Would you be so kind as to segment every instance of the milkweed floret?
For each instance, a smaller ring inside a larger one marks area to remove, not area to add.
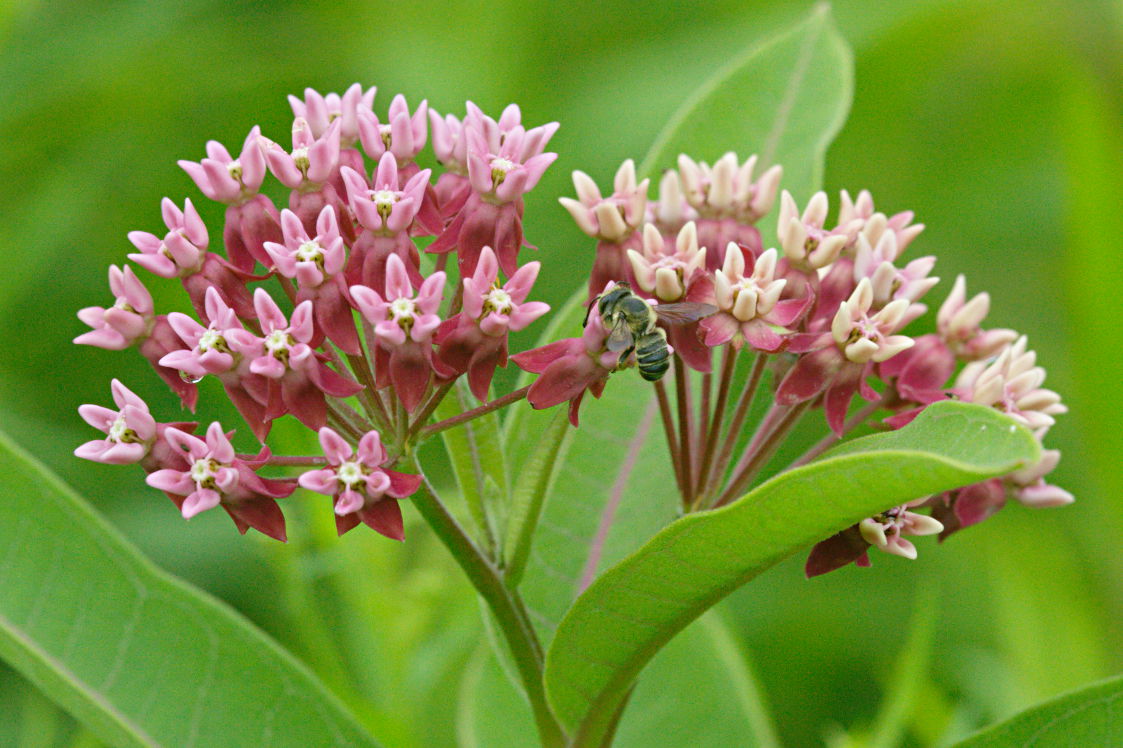
[[[254,460],[246,460],[237,456],[229,439],[217,421],[208,428],[204,440],[175,428],[167,428],[165,435],[179,461],[179,466],[161,468],[147,475],[148,484],[167,493],[180,510],[185,520],[221,505],[229,514],[243,534],[251,526],[282,542],[286,537],[283,515],[275,500],[289,496],[295,488],[294,483],[262,478],[254,470],[267,455],[267,451]]]
[[[404,539],[404,525],[398,499],[406,498],[417,491],[421,482],[420,476],[402,473],[383,467],[388,459],[379,432],[372,430],[362,436],[355,450],[347,441],[331,428],[325,427],[318,430],[319,440],[328,464],[326,468],[305,472],[297,479],[303,488],[333,497],[337,531],[341,535],[353,528],[361,521],[384,536],[399,541]]]

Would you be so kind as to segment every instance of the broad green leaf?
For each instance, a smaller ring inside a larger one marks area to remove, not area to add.
[[[715,611],[702,617],[657,656],[631,696],[612,744],[618,748],[647,748],[651,746],[734,746],[769,748],[780,745],[763,711],[760,692],[744,655],[724,621]],[[493,652],[482,646],[466,669],[460,693],[458,726],[459,744],[464,748],[525,745],[534,728],[526,702],[504,674]]]
[[[786,557],[870,515],[912,499],[1006,473],[1038,457],[1039,447],[1032,434],[991,408],[949,401],[932,404],[907,428],[850,441],[810,464],[775,476],[726,508],[680,518],[632,555],[597,579],[566,614],[547,653],[545,676],[549,699],[562,724],[594,743],[603,730],[604,715],[610,714],[645,664],[676,633],[729,593]]]
[[[0,497],[0,656],[107,742],[120,746],[183,745],[375,745],[349,714],[298,661],[224,605],[155,568],[65,485],[0,433]]]
[[[480,537],[489,551],[494,551],[496,543],[496,513],[507,499],[507,470],[501,440],[498,413],[492,412],[466,423],[441,432],[461,493]],[[477,404],[463,386],[453,388],[435,410],[438,418],[445,419],[474,408]],[[488,501],[498,498],[499,502]]]
[[[783,186],[799,199],[806,199],[821,183],[826,149],[841,128],[849,111],[853,86],[853,63],[850,49],[834,27],[827,4],[819,4],[806,20],[784,33],[746,51],[713,76],[685,102],[666,125],[642,163],[639,173],[651,176],[657,169],[673,167],[680,152],[711,163],[729,150],[736,151],[742,159],[755,152],[760,157],[758,173],[777,162],[784,167]]]
[[[557,407],[545,431],[539,434],[534,451],[527,462],[523,464],[514,490],[504,546],[506,581],[511,586],[517,586],[522,576],[541,514],[544,501],[556,475],[557,462],[564,459],[568,447],[570,431],[567,409]]]
[[[957,744],[956,748],[1067,748],[1073,746],[1109,746],[1118,745],[1123,734],[1123,677],[1115,677],[1049,701],[1031,708],[996,726],[987,729]]]

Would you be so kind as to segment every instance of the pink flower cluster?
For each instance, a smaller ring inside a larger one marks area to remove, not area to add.
[[[77,456],[110,464],[138,463],[147,471],[149,484],[168,493],[186,518],[221,505],[244,533],[249,526],[283,541],[285,520],[277,503],[299,486],[333,496],[340,534],[362,521],[388,537],[402,539],[402,517],[396,501],[417,491],[420,479],[389,469],[413,443],[443,397],[462,375],[478,400],[488,401],[495,368],[507,366],[509,333],[522,330],[548,311],[548,305],[529,300],[540,263],[518,264],[523,235],[523,195],[533,188],[557,155],[544,151],[558,124],[526,129],[514,104],[494,120],[469,101],[465,118],[440,115],[423,102],[412,111],[403,96],[395,96],[384,119],[374,112],[375,89],[354,85],[341,95],[305,90],[303,97],[289,97],[294,117],[290,148],[251,129],[236,155],[216,141],[207,142],[204,159],[178,162],[206,198],[225,205],[220,251],[193,201],[162,201],[162,232],[131,231],[129,260],[152,275],[182,282],[193,312],[158,313],[145,283],[128,265],[109,269],[113,305],[80,310],[78,317],[92,329],[74,341],[114,351],[136,347],[190,411],[198,404],[198,381],[213,375],[262,446],[255,455],[238,455],[221,425],[213,422],[203,438],[192,434],[195,424],[156,422],[144,402],[115,379],[112,392],[119,411],[85,404],[81,416],[107,436],[78,448]],[[274,456],[264,444],[273,422],[289,413],[318,435],[324,456]],[[296,477],[262,478],[260,469],[298,465],[317,468]],[[440,174],[419,167],[416,160],[429,141],[430,131]],[[269,174],[288,192],[287,206],[279,206],[264,192]],[[444,271],[449,253],[456,253],[457,281]]]
[[[682,379],[700,371],[706,407],[716,368],[714,349],[725,349],[715,411],[724,404],[737,353],[748,350],[772,372],[772,405],[739,463],[729,469],[729,452],[743,422],[735,415],[729,431],[721,432],[722,413],[703,412],[697,429],[682,427],[692,414],[689,387],[680,387],[677,424],[669,406],[662,410],[686,510],[719,506],[741,495],[806,408],[822,408],[830,433],[809,459],[880,412],[889,414],[882,427],[899,429],[930,403],[950,397],[996,407],[1043,437],[1063,407],[1057,394],[1042,387],[1045,375],[1023,338],[1011,330],[982,328],[990,303],[986,293],[968,299],[962,275],[938,311],[936,331],[918,336],[907,329],[928,310],[922,300],[939,280],[931,275],[936,257],[901,258],[923,229],[908,211],[889,216],[877,210],[868,191],[854,198],[844,190],[832,222],[828,195],[819,191],[801,209],[789,192],[779,190],[783,171],[776,165],[760,173],[755,155],[743,163],[729,152],[711,166],[685,156],[661,177],[658,197],[649,197],[649,180],[638,181],[632,161],[622,164],[607,197],[583,171],[572,175],[577,197],[560,199],[583,232],[597,240],[588,298],[596,299],[609,282],[626,282],[658,310],[661,304],[706,304],[717,311],[690,325],[664,324]],[[865,565],[871,545],[900,556],[915,557],[915,548],[902,535],[948,534],[989,517],[1011,497],[1029,506],[1055,506],[1071,502],[1072,495],[1044,481],[1060,457],[1048,449],[1040,463],[1013,474],[886,511],[815,547],[807,566],[809,576],[855,561]],[[604,344],[604,331],[591,324],[580,346],[576,339],[516,356],[517,363],[560,383],[530,402],[540,408],[566,398],[577,404],[586,388],[598,395],[610,373],[633,363],[612,358]],[[776,248],[766,249],[756,224],[775,207],[779,196]],[[856,394],[869,405],[853,407]]]

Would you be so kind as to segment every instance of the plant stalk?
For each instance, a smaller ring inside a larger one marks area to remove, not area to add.
[[[565,735],[547,703],[542,677],[543,653],[524,605],[518,595],[504,584],[501,573],[476,545],[443,504],[415,458],[411,457],[413,466],[422,478],[421,489],[413,497],[413,503],[441,541],[451,553],[474,587],[495,615],[498,626],[507,641],[531,706],[542,745],[548,748],[560,748],[566,744]]]

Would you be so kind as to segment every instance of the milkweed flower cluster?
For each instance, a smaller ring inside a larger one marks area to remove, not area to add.
[[[374,112],[375,90],[354,85],[341,95],[307,91],[289,100],[294,117],[291,136],[275,142],[253,127],[236,154],[212,140],[202,160],[178,162],[206,199],[225,205],[221,246],[192,201],[162,200],[160,232],[131,231],[129,260],[152,277],[181,282],[188,298],[183,310],[157,310],[144,278],[128,265],[110,267],[111,306],[83,308],[77,316],[91,328],[74,341],[110,350],[137,349],[189,411],[196,410],[199,381],[214,376],[260,445],[240,455],[223,425],[157,421],[146,403],[115,379],[110,387],[117,410],[84,404],[79,413],[106,436],[78,447],[77,456],[109,464],[139,464],[187,517],[222,506],[242,533],[251,527],[279,540],[287,537],[280,504],[299,487],[330,497],[340,535],[361,523],[390,538],[404,537],[399,500],[429,488],[421,475],[396,470],[403,461],[418,471],[415,446],[429,435],[521,400],[538,409],[565,404],[574,427],[587,393],[599,398],[616,374],[637,367],[654,386],[684,511],[715,509],[737,499],[754,483],[800,420],[821,410],[826,435],[792,464],[803,465],[860,428],[900,429],[935,401],[953,398],[1001,410],[1043,439],[1064,408],[1024,337],[1009,329],[983,328],[991,302],[984,292],[969,298],[961,275],[937,311],[934,331],[916,330],[936,283],[934,255],[902,259],[923,230],[909,210],[890,215],[876,209],[870,193],[841,193],[832,219],[831,199],[820,191],[801,205],[783,186],[783,169],[727,153],[711,164],[684,155],[652,185],[626,160],[607,193],[582,171],[572,174],[576,197],[559,198],[580,229],[596,242],[585,292],[589,307],[582,334],[512,354],[508,340],[550,311],[532,296],[541,263],[524,261],[524,198],[557,157],[546,150],[557,123],[527,128],[514,104],[493,119],[469,101],[462,118],[394,97],[384,118]],[[805,567],[809,576],[868,561],[870,547],[911,559],[917,550],[908,537],[951,534],[991,516],[1011,498],[1034,508],[1070,503],[1073,496],[1046,481],[1061,455],[1045,449],[1039,462],[1002,477],[891,507],[815,545]],[[288,414],[317,435],[321,455],[275,455],[266,444],[273,423]],[[526,387],[492,398],[493,374],[510,361],[536,377]],[[444,398],[459,384],[481,405],[431,424]],[[768,407],[751,434],[746,433],[758,392],[767,392]],[[418,160],[430,142],[437,169],[422,168]],[[290,467],[306,468],[300,475],[261,475]],[[287,193],[287,205],[278,205],[264,189]],[[662,376],[673,366],[673,398]]]
[[[711,165],[681,155],[676,168],[664,172],[653,197],[648,180],[638,181],[631,160],[616,172],[612,193],[605,196],[585,172],[572,174],[577,197],[560,199],[582,231],[597,241],[587,296],[595,300],[610,283],[625,282],[659,312],[661,305],[694,305],[707,311],[685,325],[661,322],[674,349],[675,405],[661,381],[655,384],[685,511],[721,506],[743,495],[805,412],[821,408],[829,433],[792,465],[804,464],[859,427],[900,428],[933,402],[950,398],[991,406],[1015,418],[1042,439],[1064,407],[1057,394],[1042,387],[1045,375],[1024,337],[1009,329],[983,329],[990,302],[986,292],[967,299],[965,279],[960,275],[937,313],[936,330],[922,335],[912,329],[928,308],[923,300],[937,283],[934,256],[901,259],[923,228],[909,211],[888,215],[876,209],[870,192],[841,193],[833,221],[827,193],[815,193],[802,208],[783,186],[780,166],[761,171],[756,155],[743,162],[729,152]],[[913,559],[917,549],[905,536],[940,534],[941,538],[989,517],[1011,497],[1030,507],[1057,506],[1073,501],[1071,494],[1045,481],[1060,458],[1056,450],[1044,450],[1041,462],[1007,476],[892,508],[816,545],[805,568],[811,577],[853,562],[867,566],[870,547]],[[610,373],[631,363],[607,357],[603,329],[587,328],[583,347],[573,341],[518,355],[531,369],[568,383],[531,404],[543,408],[565,398],[577,404],[586,389],[598,395]],[[771,404],[751,438],[739,440],[755,395],[770,381]],[[775,246],[767,248],[757,224],[777,206]]]
[[[164,229],[128,233],[135,251],[127,256],[148,278],[127,265],[110,267],[111,307],[85,307],[77,316],[91,328],[74,342],[112,350],[137,348],[190,411],[197,409],[200,380],[214,376],[261,446],[252,454],[237,454],[223,425],[213,421],[201,437],[194,422],[158,422],[145,402],[116,379],[110,388],[118,410],[87,404],[79,409],[83,418],[106,436],[78,447],[77,456],[106,464],[141,464],[150,485],[167,493],[186,519],[221,505],[243,534],[250,526],[280,541],[287,537],[279,503],[299,487],[331,497],[340,535],[362,522],[389,538],[404,537],[399,501],[417,492],[422,478],[390,468],[421,439],[435,409],[462,376],[484,413],[497,406],[489,397],[495,368],[507,366],[509,333],[523,330],[549,310],[545,303],[529,300],[541,265],[519,259],[524,242],[523,199],[557,156],[545,150],[558,124],[527,128],[514,104],[494,120],[469,101],[466,116],[440,115],[422,102],[412,110],[403,96],[394,97],[384,118],[374,112],[375,89],[354,85],[341,95],[307,91],[289,99],[294,117],[290,139],[272,141],[254,126],[236,152],[210,140],[202,160],[178,162],[205,198],[225,205],[220,248],[192,200],[161,202]],[[266,443],[273,422],[289,414],[317,434],[323,456],[274,455]],[[154,278],[180,281],[191,309],[157,311],[148,287]],[[421,169],[416,160],[431,138],[440,169]],[[278,205],[266,192],[270,175],[287,195],[287,205]],[[262,469],[313,468],[299,475],[263,477]],[[455,270],[444,270],[451,253]]]

